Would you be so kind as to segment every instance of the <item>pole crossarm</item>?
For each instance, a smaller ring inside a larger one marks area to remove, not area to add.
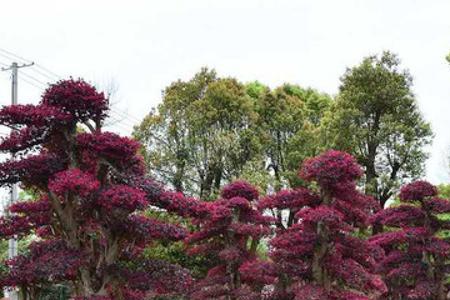
[[[14,62],[14,63],[10,64],[12,65],[8,67],[3,67],[2,66],[1,71],[5,71],[12,70],[15,68],[18,68],[16,69],[32,66],[34,65],[34,62],[28,63],[29,64],[22,63],[24,64],[18,64]]]

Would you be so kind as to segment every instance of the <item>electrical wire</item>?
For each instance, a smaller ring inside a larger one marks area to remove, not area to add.
[[[49,85],[48,84],[48,83],[42,81],[28,74],[24,71],[21,71],[20,75],[22,75],[36,82],[45,86]]]
[[[36,88],[41,91],[42,91],[46,88],[44,86],[36,84],[37,83],[34,83],[31,81],[27,79],[22,77],[21,80]]]
[[[117,108],[113,111],[120,115],[124,116],[125,118],[132,119],[134,121],[139,123],[143,121],[138,118],[132,115],[127,112],[121,111],[121,110]]]
[[[57,74],[50,70],[39,64],[35,63],[35,66],[46,72],[58,80],[61,80],[63,77]]]
[[[51,82],[55,82],[60,80],[61,79],[60,77],[50,76],[47,74],[43,72],[38,68],[35,68],[36,64],[34,66],[28,69],[29,71],[34,72],[35,72],[43,77],[47,79]]]
[[[1,53],[0,55],[4,56],[7,55],[10,57],[11,57],[15,58],[11,60],[13,60],[18,59],[23,61],[27,63],[31,63],[33,61],[24,58],[13,53],[13,52],[6,50],[2,48],[0,48],[0,52],[1,52],[5,53],[2,55]]]
[[[109,110],[116,115],[115,118],[112,118],[116,124],[119,123],[122,128],[128,130],[133,127],[141,122],[141,119],[134,116],[117,108]],[[35,63],[29,70],[37,73],[41,76],[45,78],[50,80],[50,82],[61,80],[62,76],[39,64]],[[49,84],[39,79],[34,76],[22,71],[21,73],[25,78],[21,77],[25,82],[41,90],[45,89]],[[0,56],[7,58],[9,60],[21,60],[22,62],[29,63],[33,61],[25,58],[5,49],[0,48]],[[9,65],[1,62],[0,63],[7,66]],[[123,124],[126,123],[127,125]]]

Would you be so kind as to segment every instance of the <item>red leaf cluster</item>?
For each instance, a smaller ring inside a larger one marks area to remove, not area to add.
[[[80,121],[85,121],[90,119],[98,122],[102,120],[106,117],[106,113],[108,109],[108,101],[102,92],[100,93],[91,85],[82,80],[77,80],[72,79],[68,80],[64,80],[50,86],[44,93],[41,103],[44,105],[58,107],[64,112],[70,113],[73,116]]]
[[[403,297],[409,299],[445,299],[446,295],[445,288],[445,278],[447,278],[446,262],[450,254],[450,244],[435,235],[438,231],[448,228],[447,221],[439,220],[436,214],[449,211],[450,201],[437,198],[430,198],[437,194],[437,188],[425,181],[417,181],[403,187],[400,192],[400,200],[407,203],[398,206],[385,209],[380,211],[371,218],[372,222],[389,226],[392,230],[374,236],[369,240],[373,247],[379,247],[383,254],[377,266],[377,271],[382,274],[389,287],[389,297]]]
[[[292,191],[282,191],[263,200],[259,207],[283,210],[287,208],[296,211],[295,218],[296,222],[286,229],[280,229],[270,243],[272,247],[270,256],[276,268],[277,280],[273,293],[276,299],[371,299],[379,296],[386,292],[386,287],[381,279],[375,272],[375,257],[368,243],[361,239],[354,237],[354,233],[366,227],[369,215],[374,206],[374,200],[358,192],[356,186],[356,181],[361,174],[361,168],[350,155],[337,151],[328,151],[321,155],[305,161],[300,173],[304,179],[315,182],[319,188],[318,194],[309,189],[303,188]]]
[[[408,201],[421,201],[428,197],[431,197],[437,195],[437,188],[428,182],[419,180],[404,186],[401,188],[399,197],[401,201],[407,202]]]
[[[334,150],[329,150],[323,154],[305,161],[300,171],[300,176],[304,179],[310,181],[316,181],[324,190],[334,190],[340,185],[354,182],[357,179],[363,174],[361,168],[353,157],[346,153]]]
[[[34,192],[39,200],[32,200],[16,203],[9,208],[11,214],[0,219],[0,238],[36,233],[40,238],[29,247],[27,254],[18,256],[9,262],[0,282],[2,286],[21,286],[25,291],[38,290],[46,285],[70,281],[74,287],[74,297],[81,296],[92,299],[141,299],[163,293],[172,295],[187,293],[191,280],[188,270],[163,262],[147,261],[141,257],[139,270],[132,267],[144,248],[159,239],[166,242],[182,240],[187,236],[183,228],[146,217],[143,212],[151,205],[160,209],[167,207],[173,212],[183,213],[184,198],[179,200],[177,206],[167,203],[169,193],[149,179],[145,179],[143,159],[138,153],[140,144],[132,139],[101,131],[102,120],[106,117],[108,103],[103,94],[84,81],[71,79],[56,83],[47,89],[38,105],[20,105],[5,107],[0,110],[0,124],[21,129],[0,142],[0,150],[7,152],[19,152],[15,159],[0,164],[0,185],[5,186],[18,183]],[[85,126],[86,132],[78,133],[77,126]]]
[[[92,174],[84,172],[75,168],[71,168],[55,174],[49,182],[48,187],[49,191],[53,193],[58,196],[63,196],[67,193],[72,193],[81,197],[87,197],[91,194],[99,189],[100,183]]]
[[[269,224],[271,218],[265,217],[253,206],[252,202],[257,200],[259,195],[255,187],[244,181],[237,181],[224,187],[221,194],[222,198],[215,201],[194,206],[191,215],[199,229],[188,236],[187,241],[191,246],[190,253],[194,255],[206,255],[212,258],[211,263],[214,267],[209,270],[207,277],[197,282],[191,294],[191,299],[225,299],[229,296],[233,299],[256,299],[262,287],[260,284],[257,288],[252,282],[257,279],[249,276],[241,278],[240,272],[249,270],[250,264],[256,257],[256,247],[259,239],[270,233]],[[261,274],[258,280],[265,276]],[[248,284],[252,285],[252,290]]]

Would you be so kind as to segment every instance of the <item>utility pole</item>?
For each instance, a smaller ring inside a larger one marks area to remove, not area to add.
[[[19,68],[28,67],[34,65],[34,61],[28,64],[18,64],[17,62],[13,62],[10,67],[0,69],[3,71],[11,70],[11,78],[12,82],[11,91],[11,101],[12,105],[18,104],[18,72]],[[18,242],[16,238],[10,238],[8,244],[8,258],[11,259],[17,255],[18,246]],[[17,184],[12,184],[11,189],[10,200],[8,204],[8,207],[17,201]],[[18,294],[16,290],[10,291],[5,291],[5,296],[10,300],[18,300]],[[11,155],[13,160],[15,156],[13,152]],[[4,210],[7,212],[9,210]]]

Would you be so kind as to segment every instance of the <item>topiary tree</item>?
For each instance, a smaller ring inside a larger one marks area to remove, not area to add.
[[[438,233],[450,228],[450,221],[446,218],[440,218],[439,215],[450,212],[450,201],[435,197],[438,192],[436,187],[425,181],[416,181],[403,187],[400,192],[400,205],[382,210],[372,217],[371,221],[385,226],[386,232],[374,235],[369,242],[374,246],[384,250],[384,255],[378,266],[378,272],[382,274],[389,288],[389,296],[393,299],[434,299],[441,300],[446,299],[446,288],[445,284],[448,277],[448,272],[446,264],[450,254],[450,246],[447,241],[440,237]]]
[[[246,285],[247,278],[242,278],[240,268],[253,261],[257,258],[257,246],[261,238],[270,233],[269,222],[272,218],[263,216],[252,204],[259,198],[257,189],[244,181],[237,181],[224,187],[220,194],[222,198],[212,202],[200,202],[194,213],[194,224],[198,225],[198,230],[189,235],[187,241],[191,246],[189,253],[193,255],[200,255],[208,257],[212,263],[207,276],[196,284],[190,299],[259,299],[262,286],[252,285],[253,289]]]
[[[17,183],[36,194],[39,199],[15,203],[9,207],[10,216],[0,218],[0,238],[5,239],[15,236],[21,237],[32,234],[36,236],[26,253],[8,261],[0,282],[3,287],[21,287],[28,298],[37,299],[42,289],[49,285],[68,281],[73,286],[73,296],[82,299],[141,299],[167,293],[176,294],[187,290],[190,283],[189,273],[185,270],[162,261],[144,259],[141,254],[144,247],[156,240],[182,240],[186,232],[181,228],[144,216],[142,212],[150,205],[156,206],[166,192],[152,180],[144,178],[143,160],[137,152],[140,145],[136,141],[108,132],[102,132],[102,124],[108,112],[108,102],[104,95],[82,80],[70,79],[56,83],[47,89],[38,105],[14,105],[0,109],[0,124],[17,129],[0,142],[0,150],[14,153],[18,160],[10,160],[0,164],[0,186],[6,186]]]
[[[273,262],[272,267],[259,268],[261,274],[268,276],[277,276],[274,285],[272,299],[359,299],[375,299],[385,292],[386,288],[380,276],[374,274],[375,259],[367,242],[358,236],[359,230],[367,226],[369,213],[376,208],[377,202],[371,197],[365,196],[357,191],[355,182],[362,174],[362,170],[353,157],[346,153],[331,150],[323,154],[305,161],[299,174],[302,178],[315,184],[312,189],[300,189],[283,191],[263,200],[259,207],[266,208],[290,209],[296,212],[292,227],[278,231],[276,236],[270,241],[271,248],[270,257]],[[258,270],[257,264],[252,268]]]

